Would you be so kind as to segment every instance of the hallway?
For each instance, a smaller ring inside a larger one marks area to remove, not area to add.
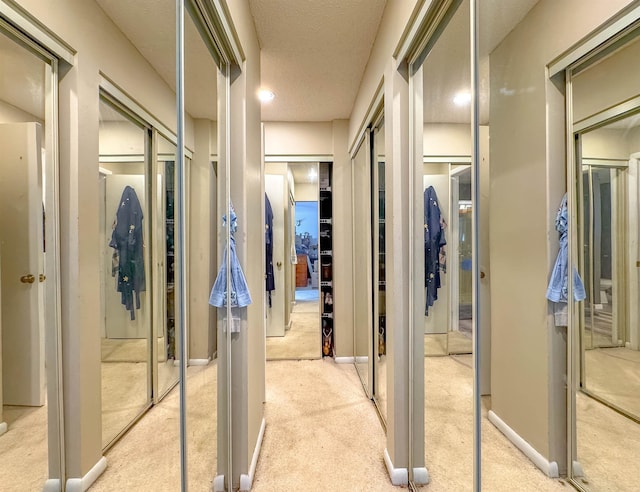
[[[361,385],[353,364],[340,364],[326,359],[309,361],[268,361],[266,367],[267,390],[265,412],[267,424],[252,490],[259,492],[293,490],[318,491],[392,491],[401,489],[391,484],[384,462],[385,434],[373,405],[364,396]],[[471,378],[468,356],[426,358],[427,386],[437,395],[425,409],[427,437],[431,442],[448,443],[437,447],[437,453],[428,452],[427,466],[431,476],[431,483],[418,489],[427,492],[471,491],[471,408],[468,404]],[[172,492],[179,489],[177,387],[171,394],[149,413],[106,454],[109,465],[91,491],[113,491],[126,482],[129,490]],[[567,490],[567,485],[560,481],[547,478],[485,418],[483,422],[483,489],[493,492]],[[214,405],[213,399],[216,389],[216,363],[207,366],[191,368],[188,381],[189,395],[189,489],[200,492],[208,491],[215,471],[215,422],[210,422],[196,409]],[[162,444],[147,438],[151,435],[162,436]]]

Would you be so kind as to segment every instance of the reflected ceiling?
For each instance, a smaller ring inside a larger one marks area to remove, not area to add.
[[[318,174],[318,163],[289,163],[289,169],[291,170],[295,183],[316,183],[318,180],[317,176]],[[315,173],[315,178],[312,178],[309,173],[313,170]]]
[[[424,67],[424,123],[470,123],[470,106],[457,106],[452,102],[456,94],[470,89],[470,41],[469,0],[464,0],[427,58]],[[539,0],[483,0],[480,4],[480,40],[479,44],[480,98],[480,124],[488,124],[489,116],[489,55],[505,37],[525,16]]]
[[[150,63],[171,89],[175,91],[176,81],[175,61],[175,0],[95,0],[122,32]],[[192,117],[217,120],[217,70],[210,55],[189,15],[185,13],[185,108]]]
[[[349,118],[386,4],[385,0],[248,0],[261,47],[261,85],[274,91],[277,97],[272,103],[263,105],[263,121],[326,121]],[[153,66],[171,88],[175,88],[175,2],[171,0],[95,0]],[[446,67],[424,78],[432,89],[425,94],[425,121],[443,120],[442,115],[450,122],[468,122],[468,111],[456,111],[451,104],[454,93],[469,84],[468,56],[469,51],[468,20],[463,14],[456,16],[443,36],[446,41],[432,57],[434,66]],[[480,4],[481,37],[480,41],[481,69],[485,76],[481,77],[481,121],[486,123],[488,110],[488,55],[538,1],[536,0],[483,0]],[[187,110],[194,117],[216,119],[216,97],[215,68],[188,15],[185,39],[187,46],[185,97]]]
[[[23,116],[28,120],[36,119],[44,121],[45,117],[45,97],[44,93],[45,83],[45,72],[46,66],[43,61],[20,46],[6,36],[0,34],[0,92],[3,102],[10,106],[3,110],[12,112],[16,110],[28,114]],[[15,80],[25,81],[16,85]]]

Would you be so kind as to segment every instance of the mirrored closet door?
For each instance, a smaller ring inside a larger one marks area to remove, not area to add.
[[[373,276],[373,256],[372,249],[373,237],[371,229],[372,206],[371,147],[369,130],[366,130],[363,139],[352,160],[352,179],[353,189],[352,198],[353,202],[354,228],[353,274],[354,282],[354,353],[356,369],[368,397],[373,397],[373,366],[370,360],[373,354]]]
[[[373,397],[384,423],[387,417],[387,351],[386,346],[388,326],[386,320],[386,226],[385,217],[386,203],[385,176],[386,168],[384,119],[381,114],[374,124],[371,141],[372,145],[371,154],[372,158],[371,167],[371,229],[373,233],[372,250],[372,270],[373,290],[372,294],[373,306],[372,328],[373,354]]]
[[[429,29],[430,38],[424,41],[422,51],[414,55],[411,70],[412,74],[414,137],[413,237],[414,253],[413,263],[419,273],[414,283],[414,328],[417,332],[412,339],[423,346],[412,352],[423,355],[423,360],[415,363],[415,368],[424,372],[415,379],[424,382],[424,387],[415,390],[423,396],[424,416],[424,463],[432,475],[431,482],[435,488],[472,490],[474,482],[474,361],[472,353],[474,297],[472,282],[475,251],[472,246],[474,237],[472,159],[473,148],[470,31],[470,0],[442,2],[434,17],[440,22]],[[456,429],[452,432],[442,432],[447,428]]]
[[[570,471],[572,482],[581,490],[596,492],[606,490],[631,491],[637,488],[637,475],[628,467],[640,454],[640,336],[638,319],[639,291],[639,189],[638,159],[640,152],[640,89],[630,70],[630,61],[640,56],[640,43],[637,29],[571,67],[567,75],[568,93],[572,95],[573,147],[575,195],[574,257],[579,276],[573,278],[572,288],[577,301],[572,322],[573,391],[570,395],[571,412],[575,419],[569,422],[573,437],[570,446],[573,466]]]
[[[151,171],[151,129],[120,105],[103,97],[100,101],[100,204],[101,346],[103,448],[108,446],[152,404],[151,365],[152,356],[151,335],[153,314],[151,309],[152,281],[150,264],[153,235],[151,225],[152,186],[149,178]]]
[[[3,22],[0,28],[0,71],[3,75],[0,85],[0,257],[0,490],[42,490],[49,479],[48,486],[59,487],[64,475],[61,452],[62,420],[62,399],[60,389],[60,325],[58,201],[57,122],[55,117],[57,105],[57,60],[23,34]]]

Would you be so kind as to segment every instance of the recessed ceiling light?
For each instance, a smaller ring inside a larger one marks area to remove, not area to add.
[[[457,94],[456,94],[453,100],[454,104],[461,106],[468,104],[471,100],[471,94],[468,92],[461,92]]]
[[[268,102],[272,101],[275,97],[275,95],[273,92],[266,89],[261,89],[259,92],[259,98],[261,102]]]

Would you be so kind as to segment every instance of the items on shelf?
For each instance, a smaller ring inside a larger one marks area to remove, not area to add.
[[[323,162],[319,166],[319,183],[320,187],[319,200],[320,231],[319,244],[320,283],[321,295],[322,343],[322,357],[333,357],[335,353],[333,325],[333,319],[334,305],[332,267],[333,260],[332,243],[332,222],[331,163]]]

